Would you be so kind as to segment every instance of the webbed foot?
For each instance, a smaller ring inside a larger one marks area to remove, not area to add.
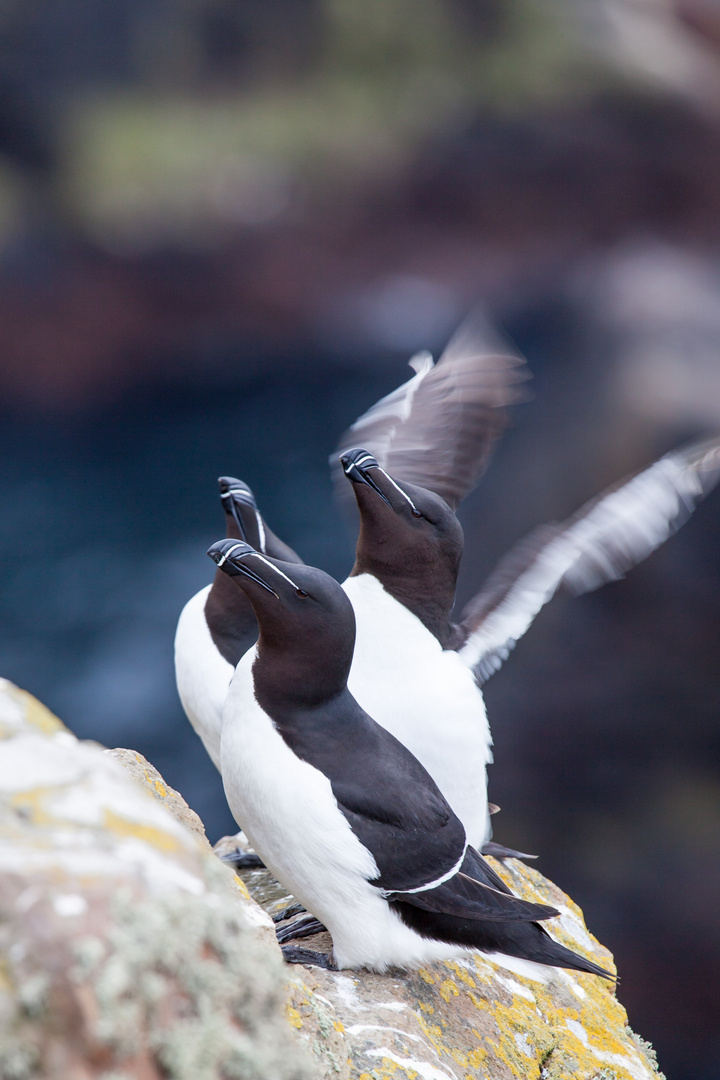
[[[303,914],[306,910],[302,904],[298,902],[295,902],[282,909],[271,917],[274,923],[278,923],[290,918],[297,914]]]
[[[320,921],[313,917],[309,916],[276,929],[276,938],[281,945],[286,942],[312,936],[318,933],[324,932],[326,928]]]
[[[290,945],[284,945],[281,948],[285,961],[291,964],[304,964],[316,966],[328,970],[337,970],[336,966],[331,955],[317,952]]]
[[[265,868],[265,864],[257,854],[244,851],[238,847],[234,852],[230,852],[219,856],[222,861],[231,866],[236,870],[245,869],[260,869]]]

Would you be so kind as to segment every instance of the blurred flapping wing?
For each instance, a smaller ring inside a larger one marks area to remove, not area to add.
[[[464,642],[457,651],[468,667],[473,669],[479,682],[484,682],[505,660],[518,639],[527,631],[539,611],[561,586],[577,595],[593,590],[606,582],[615,580],[654,551],[688,519],[697,504],[720,481],[720,437],[667,454],[649,468],[627,479],[588,503],[563,524],[542,526],[519,543],[500,563],[479,594],[465,608],[459,621]]]
[[[530,376],[522,358],[507,350],[481,314],[476,312],[462,324],[435,365],[429,353],[420,353],[409,362],[417,374],[374,405],[343,434],[331,463],[342,498],[348,487],[337,464],[340,453],[362,445],[395,480],[427,488],[442,496],[454,510],[478,481],[488,461],[495,440],[507,425],[507,406],[525,398],[520,385]]]

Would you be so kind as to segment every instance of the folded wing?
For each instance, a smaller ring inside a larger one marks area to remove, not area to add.
[[[389,898],[400,900],[425,911],[454,916],[460,918],[496,922],[533,922],[558,915],[558,910],[547,905],[529,902],[513,895],[498,876],[474,849],[468,848],[459,872],[447,881],[432,889],[396,892]]]

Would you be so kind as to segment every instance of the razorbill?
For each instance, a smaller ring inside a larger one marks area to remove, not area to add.
[[[485,768],[491,759],[489,728],[480,686],[500,664],[543,606],[562,585],[579,594],[618,577],[662,543],[690,515],[696,502],[720,480],[720,439],[716,439],[670,453],[647,469],[589,503],[564,524],[543,527],[521,542],[499,566],[480,593],[465,607],[457,623],[450,621],[463,543],[462,530],[452,507],[438,494],[391,476],[366,449],[355,449],[342,454],[343,469],[354,488],[361,519],[355,565],[344,587],[354,606],[358,637],[348,686],[374,718],[399,738],[423,763],[464,825],[470,842],[491,854]],[[431,671],[444,672],[435,695],[426,686]]]
[[[478,693],[472,676],[453,654],[443,652],[402,607],[385,605],[383,595],[358,594],[357,584],[351,577],[344,585],[353,603],[358,602],[363,612],[372,600],[377,615],[387,614],[372,642],[373,649],[395,655],[397,678],[370,655],[352,677],[352,687],[362,706],[410,748],[442,787],[458,752],[464,760],[447,794],[477,847],[488,841],[485,769],[489,756],[489,735],[486,722],[477,724]],[[358,424],[368,423],[375,438],[391,442],[396,454],[400,440],[388,437],[387,420],[397,405],[417,437],[419,430],[442,458],[450,445],[455,481],[466,487],[474,483],[507,419],[506,406],[522,397],[519,386],[528,376],[522,359],[506,350],[477,310],[457,331],[436,366],[427,354],[414,358],[415,378],[379,402]],[[188,604],[181,615],[176,638],[176,668],[178,687],[185,710],[218,766],[221,709],[236,662],[255,639],[255,617],[240,590],[229,591],[218,574],[212,587],[201,591]],[[225,505],[235,516],[228,515],[227,536],[248,541],[260,550],[290,562],[300,561],[267,530],[268,542],[264,543],[263,526],[252,493],[238,481],[226,478]],[[436,732],[413,720],[413,710],[418,699],[425,710],[446,716],[446,737],[439,745]],[[522,854],[493,845],[487,850],[500,856]],[[427,455],[428,481],[437,477],[437,469]],[[449,408],[454,411],[452,431],[442,419]],[[413,689],[408,695],[405,673],[412,671]]]
[[[330,932],[333,941],[332,964],[339,968],[366,968],[382,972],[390,966],[409,967],[473,951],[537,964],[566,967],[612,978],[609,973],[554,941],[536,921],[559,914],[554,908],[516,898],[481,856],[468,844],[463,826],[428,773],[411,753],[362,709],[347,688],[355,638],[353,607],[339,585],[320,570],[267,558],[243,541],[222,540],[207,553],[251,600],[259,623],[258,644],[239,662],[224,708],[221,755],[223,781],[230,808],[270,870]],[[329,959],[286,947],[287,959]]]
[[[257,623],[252,606],[242,591],[233,586],[224,573],[217,571],[212,582],[190,599],[181,612],[175,636],[175,667],[177,687],[184,711],[219,771],[220,767],[220,736],[223,706],[228,687],[237,663],[257,639]],[[258,550],[291,563],[301,562],[298,556],[272,532],[262,518],[252,491],[245,483],[232,477],[220,477],[218,482],[228,538],[248,541]]]

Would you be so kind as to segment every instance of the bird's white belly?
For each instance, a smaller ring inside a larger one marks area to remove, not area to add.
[[[234,670],[233,666],[221,656],[212,639],[205,617],[205,605],[212,585],[208,585],[188,601],[180,615],[175,638],[175,667],[178,692],[185,712],[216,767],[220,770],[220,743],[223,706]]]
[[[492,760],[491,738],[482,694],[471,673],[454,651],[443,650],[437,640],[410,611],[391,596],[373,576],[366,574],[347,579],[343,586],[353,605],[357,626],[356,644],[348,686],[363,709],[404,744],[426,768],[464,825],[469,842],[478,848],[490,836],[486,768]]]
[[[459,947],[423,939],[402,922],[383,898],[382,892],[368,883],[379,873],[373,856],[359,841],[338,806],[327,776],[294,754],[255,699],[251,668],[256,654],[253,648],[240,662],[228,693],[224,710],[221,749],[223,783],[230,808],[255,849],[276,878],[326,926],[332,935],[335,961],[340,968],[367,967],[381,971],[392,965],[411,966],[468,951]]]

